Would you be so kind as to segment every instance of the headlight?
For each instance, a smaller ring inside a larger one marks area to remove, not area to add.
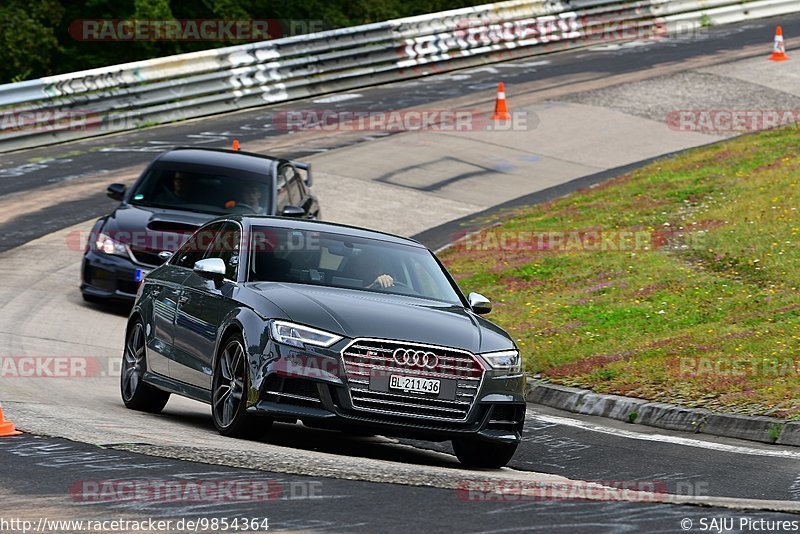
[[[494,352],[481,354],[481,356],[489,365],[493,370],[505,370],[511,373],[521,371],[521,358],[518,350],[507,350],[505,351]]]
[[[128,250],[127,246],[114,240],[109,236],[103,233],[98,233],[94,244],[97,251],[112,255],[128,256]]]
[[[310,327],[284,321],[272,321],[270,325],[271,334],[274,340],[281,343],[298,347],[303,348],[305,344],[323,347],[329,347],[343,338],[337,335]]]

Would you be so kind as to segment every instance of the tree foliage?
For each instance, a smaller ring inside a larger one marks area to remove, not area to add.
[[[0,0],[0,83],[5,83],[168,55],[236,44],[238,42],[178,41],[158,40],[154,41],[110,40],[94,41],[77,38],[75,29],[85,20],[120,20],[223,19],[227,20],[278,19],[284,28],[331,29],[480,4],[484,2],[465,0],[202,0],[198,2],[187,2],[180,0]]]
[[[55,34],[55,28],[60,23],[64,10],[58,0],[4,0],[0,5],[0,49],[2,53],[0,64],[0,81],[19,81],[49,72],[58,54],[59,42]]]

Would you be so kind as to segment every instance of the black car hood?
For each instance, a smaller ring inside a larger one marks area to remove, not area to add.
[[[475,353],[509,349],[514,347],[510,337],[499,327],[459,306],[424,299],[356,290],[306,285],[262,282],[251,284],[252,288],[284,311],[291,321],[340,334],[350,338],[363,337],[409,341],[464,349]]]
[[[200,226],[217,217],[218,215],[123,204],[109,215],[102,231],[118,241],[128,244],[132,242],[145,244],[140,240],[146,239],[146,245],[142,248],[175,251],[190,234]],[[164,234],[184,234],[182,239],[167,238]]]

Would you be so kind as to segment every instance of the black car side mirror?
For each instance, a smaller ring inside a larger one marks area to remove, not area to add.
[[[122,200],[126,191],[126,184],[115,183],[107,186],[107,196],[114,200],[118,201]]]
[[[281,212],[281,216],[286,217],[304,217],[306,214],[305,210],[301,207],[295,206],[285,206]]]
[[[491,301],[482,295],[474,292],[469,294],[468,299],[470,307],[476,314],[488,314],[492,309],[492,305]]]

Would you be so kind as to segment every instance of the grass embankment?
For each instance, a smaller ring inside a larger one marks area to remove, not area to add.
[[[512,333],[523,353],[525,369],[555,383],[591,388],[596,391],[732,412],[800,418],[800,176],[800,130],[794,128],[743,137],[661,161],[593,188],[541,205],[521,209],[500,220],[498,226],[470,236],[441,255],[464,289],[484,293],[496,303],[491,318]]]

